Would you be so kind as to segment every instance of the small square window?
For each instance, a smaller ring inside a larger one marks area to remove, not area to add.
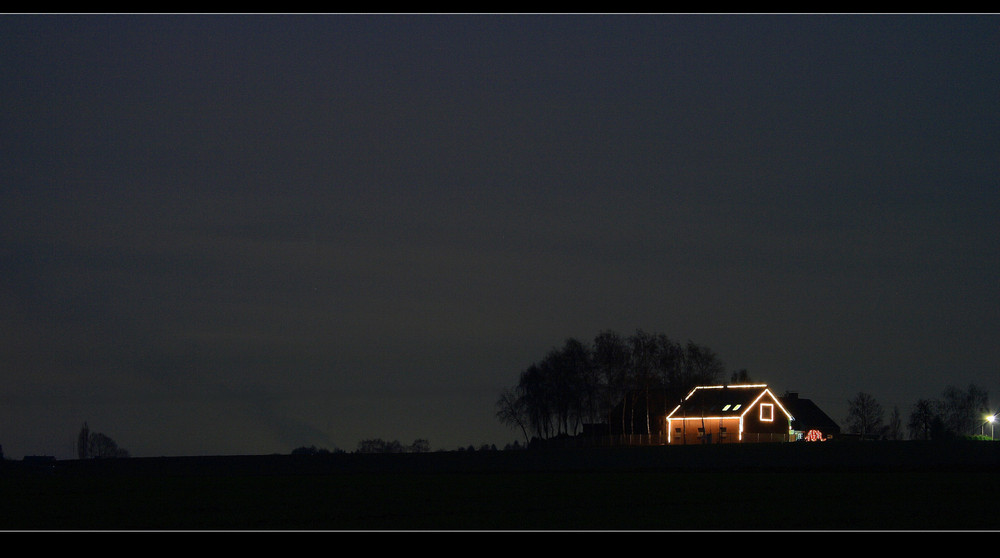
[[[760,420],[762,421],[769,422],[774,420],[773,404],[768,404],[762,403],[760,407]]]

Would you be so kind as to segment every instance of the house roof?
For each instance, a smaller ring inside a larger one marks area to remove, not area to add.
[[[792,429],[797,430],[819,430],[826,433],[839,433],[840,429],[836,422],[834,421],[809,399],[799,398],[797,393],[790,392],[779,398],[780,402],[792,414]]]
[[[693,389],[681,403],[666,417],[670,418],[687,417],[725,417],[739,418],[761,398],[768,395],[776,401],[778,400],[767,388],[766,384],[737,384],[735,385],[700,386]],[[782,409],[786,415],[790,413],[786,410]]]

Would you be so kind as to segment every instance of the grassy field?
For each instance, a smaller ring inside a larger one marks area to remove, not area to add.
[[[424,457],[410,456],[277,456],[219,458],[215,461],[123,460],[114,467],[88,462],[67,462],[49,470],[7,470],[0,480],[0,529],[15,530],[679,530],[1000,530],[995,504],[1000,501],[1000,475],[995,444],[985,443],[966,455],[943,450],[915,464],[903,445],[874,454],[867,448],[846,463],[825,458],[795,462],[788,448],[774,446],[747,454],[727,450],[679,456],[662,452],[558,452],[536,456],[436,454]],[[718,466],[705,466],[703,459],[713,460]]]

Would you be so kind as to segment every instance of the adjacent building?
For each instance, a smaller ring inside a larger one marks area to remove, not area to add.
[[[788,410],[792,417],[791,428],[796,440],[805,441],[824,441],[832,439],[840,434],[840,427],[812,401],[808,399],[801,398],[797,392],[787,392],[779,399],[784,408]]]

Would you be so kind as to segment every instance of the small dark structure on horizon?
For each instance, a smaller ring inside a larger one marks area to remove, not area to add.
[[[828,440],[840,434],[840,427],[811,400],[800,398],[798,392],[787,392],[779,398],[780,402],[792,415],[791,427],[799,440],[815,441],[820,440]]]

